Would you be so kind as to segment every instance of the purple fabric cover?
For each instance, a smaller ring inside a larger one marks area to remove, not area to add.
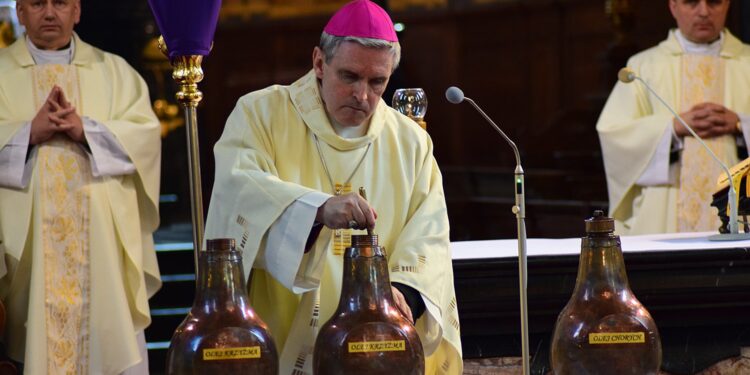
[[[148,0],[150,6],[168,49],[170,59],[180,56],[195,55],[208,56],[218,20],[221,0]]]

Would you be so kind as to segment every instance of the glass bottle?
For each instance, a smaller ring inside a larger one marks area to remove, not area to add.
[[[650,314],[638,300],[630,289],[623,260],[619,236],[614,235],[614,220],[604,216],[603,211],[595,211],[594,216],[586,221],[586,236],[582,240],[578,274],[573,295],[558,317],[551,345],[551,365],[555,375],[626,375],[644,375],[657,374],[661,363],[661,342],[656,325]]]
[[[195,300],[190,312],[174,333],[167,355],[167,374],[241,374],[278,375],[278,358],[276,348],[265,324],[250,306],[247,294],[242,264],[241,252],[235,249],[234,239],[214,239],[206,241],[207,250],[199,253],[198,281]]]
[[[332,317],[322,326],[315,343],[313,359],[313,375],[380,375],[385,374],[424,375],[424,357],[422,345],[415,328],[401,313],[393,299],[384,249],[378,246],[378,235],[352,235],[352,245],[346,249],[344,257],[342,290],[338,307]]]

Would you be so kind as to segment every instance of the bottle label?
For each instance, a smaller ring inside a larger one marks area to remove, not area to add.
[[[261,358],[261,353],[260,346],[254,346],[250,347],[223,348],[209,349],[203,349],[203,360],[207,361],[212,360],[227,360],[250,359]]]
[[[595,345],[618,344],[638,344],[645,343],[645,332],[621,332],[617,333],[589,333],[589,344]]]
[[[362,342],[350,342],[348,345],[348,352],[351,353],[383,352],[394,351],[405,351],[405,340],[395,340],[393,341],[384,341]]]

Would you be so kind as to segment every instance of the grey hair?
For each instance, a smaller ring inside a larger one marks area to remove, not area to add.
[[[348,36],[334,36],[322,31],[319,47],[325,55],[325,62],[328,64],[335,54],[339,46],[344,42],[354,42],[368,48],[385,49],[389,50],[393,57],[393,64],[392,71],[395,71],[399,64],[401,56],[401,48],[399,43],[378,39],[358,37]]]

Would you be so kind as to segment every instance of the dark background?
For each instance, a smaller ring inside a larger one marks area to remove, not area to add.
[[[616,24],[605,11],[606,0],[447,0],[445,7],[399,6],[400,0],[378,1],[391,9],[394,22],[404,22],[406,28],[399,36],[403,49],[402,61],[384,98],[388,104],[394,88],[423,87],[430,101],[426,121],[443,174],[453,241],[516,237],[516,221],[512,211],[514,154],[488,124],[466,104],[455,106],[444,100],[444,89],[455,84],[474,100],[518,143],[526,175],[527,229],[529,237],[582,237],[584,220],[597,208],[607,209],[606,185],[595,123],[620,69],[632,54],[661,42],[674,24],[666,0],[612,0],[629,6]],[[677,374],[692,374],[719,359],[736,356],[738,347],[747,345],[747,297],[747,250],[739,249],[724,257],[711,253],[685,259],[669,254],[655,258],[625,257],[635,292],[653,313],[664,334],[665,368]],[[289,84],[311,69],[311,53],[331,12],[302,12],[278,18],[256,14],[246,17],[221,17],[212,53],[204,62],[205,79],[199,86],[205,96],[198,110],[203,174],[204,208],[208,207],[213,178],[213,145],[220,136],[226,119],[240,95],[275,83]],[[194,289],[185,129],[181,126],[163,136],[161,227],[156,237],[157,243],[180,241],[189,243],[184,250],[158,252],[164,287],[151,301],[153,323],[146,332],[152,373],[161,373],[169,338],[188,310]],[[455,283],[461,312],[462,340],[466,357],[520,356],[517,328],[517,263],[512,259],[494,259],[454,263]],[[77,31],[85,41],[125,57],[148,80],[153,100],[160,98],[173,102],[174,87],[168,62],[147,46],[158,33],[146,1],[108,1],[82,0],[83,12]],[[578,259],[532,259],[529,267],[533,373],[546,373],[548,341],[555,317],[570,295]],[[726,26],[736,35],[750,42],[750,0],[734,0]],[[715,275],[729,275],[743,281],[713,286]],[[297,0],[248,0],[252,3],[280,4]],[[321,0],[315,3],[328,10],[336,0]],[[171,119],[179,123],[181,113]]]
[[[664,39],[673,23],[666,1],[628,0],[632,15],[624,25],[617,28],[605,11],[605,0],[516,0],[494,1],[449,0],[444,7],[414,7],[393,13],[394,22],[403,22],[407,28],[399,35],[404,55],[384,98],[390,104],[390,92],[399,87],[424,87],[430,102],[426,119],[443,173],[454,240],[515,237],[515,219],[510,210],[513,201],[512,173],[515,163],[510,147],[467,105],[452,106],[444,98],[444,90],[453,84],[462,88],[466,95],[474,99],[518,144],[527,176],[527,223],[529,237],[578,237],[582,232],[582,221],[596,208],[607,208],[607,194],[595,122],[620,69],[627,57]],[[205,203],[207,209],[213,178],[212,146],[221,134],[226,118],[240,95],[275,83],[290,84],[311,68],[311,54],[330,13],[275,18],[256,16],[250,18],[222,17],[215,36],[215,47],[204,63],[205,78],[199,87],[206,95],[199,109],[199,119]],[[148,41],[158,34],[146,1],[83,1],[82,21],[77,29],[83,40],[123,56],[142,73],[152,88],[152,99],[163,97],[172,101],[174,86],[165,67],[159,82],[143,53]],[[165,136],[163,192],[178,201],[162,205],[164,227],[190,220],[184,133],[184,126]],[[750,39],[750,0],[734,1],[727,25],[732,32],[746,40]]]

